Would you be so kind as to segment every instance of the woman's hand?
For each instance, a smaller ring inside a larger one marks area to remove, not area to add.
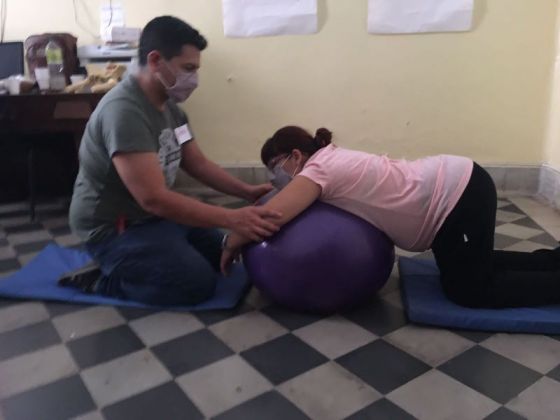
[[[231,268],[231,266],[234,262],[238,261],[240,254],[240,250],[235,250],[223,249],[222,253],[220,265],[221,271],[224,276],[229,276]]]
[[[258,201],[262,197],[274,189],[274,187],[269,183],[264,184],[256,185],[249,185],[246,190],[245,197],[249,202],[254,203]]]
[[[247,244],[251,242],[251,240],[235,233],[228,236],[225,242],[221,257],[220,266],[221,271],[224,276],[228,276],[230,272],[231,265],[239,259],[242,247]]]

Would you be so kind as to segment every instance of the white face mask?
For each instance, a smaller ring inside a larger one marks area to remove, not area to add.
[[[280,163],[274,166],[269,176],[270,182],[276,189],[280,190],[287,186],[294,177],[295,173],[291,175],[282,168],[292,155],[289,155]]]
[[[173,72],[167,63],[165,63],[170,72],[175,74],[175,82],[173,85],[169,85],[164,79],[160,73],[156,73],[160,81],[165,88],[168,96],[177,103],[184,102],[198,86],[198,75],[196,71],[188,72],[180,69],[177,73]]]

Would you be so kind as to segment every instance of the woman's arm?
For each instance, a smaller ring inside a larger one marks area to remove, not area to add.
[[[321,193],[321,187],[317,184],[306,177],[302,176],[296,176],[290,183],[262,207],[266,208],[264,209],[277,211],[281,214],[280,218],[274,220],[275,224],[281,226],[289,222],[302,212],[320,197]],[[221,259],[221,269],[223,274],[227,274],[231,264],[237,257],[242,247],[251,242],[251,240],[236,233],[232,233],[228,238]]]

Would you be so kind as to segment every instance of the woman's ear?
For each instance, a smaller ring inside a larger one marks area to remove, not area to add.
[[[306,161],[307,161],[308,156],[303,153],[298,149],[293,149],[292,152],[292,156],[294,157],[295,169],[298,172],[303,169],[303,165],[304,166]]]
[[[293,149],[292,152],[291,152],[295,159],[298,163],[304,158],[304,154],[298,149]]]

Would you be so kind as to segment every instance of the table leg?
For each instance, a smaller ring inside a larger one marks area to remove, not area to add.
[[[35,176],[34,171],[35,173],[34,162],[34,148],[33,144],[30,144],[30,148],[28,154],[27,164],[28,168],[28,181],[29,199],[29,203],[30,217],[32,222],[35,221],[35,199],[36,201],[35,192]]]

